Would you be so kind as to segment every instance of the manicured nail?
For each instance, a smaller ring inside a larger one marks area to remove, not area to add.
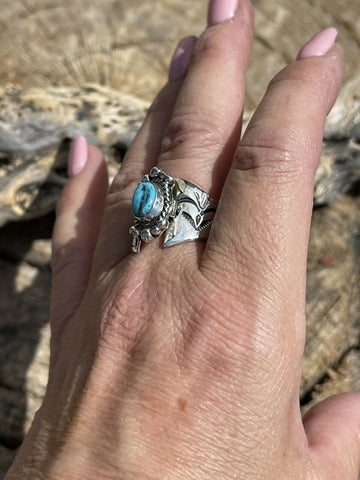
[[[78,174],[82,171],[86,163],[87,159],[87,144],[86,140],[84,136],[79,136],[72,143],[69,155],[68,168],[68,173],[69,177],[73,177]]]
[[[189,36],[182,39],[178,44],[171,61],[169,72],[169,81],[175,81],[185,76],[188,66],[192,50],[193,47],[197,39],[195,36]]]
[[[332,27],[323,30],[312,38],[299,52],[297,56],[297,60],[307,58],[313,56],[320,56],[326,53],[331,47],[334,43],[338,33],[336,29]]]
[[[235,13],[238,6],[238,0],[210,0],[208,11],[208,26],[212,26],[223,22],[233,17]]]

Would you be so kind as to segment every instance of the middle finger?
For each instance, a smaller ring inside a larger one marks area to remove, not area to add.
[[[180,90],[176,91],[177,99],[171,106],[172,113],[167,107],[161,115],[161,123],[155,118],[152,110],[142,129],[145,134],[139,137],[131,148],[131,155],[127,154],[126,161],[112,185],[105,212],[100,242],[96,257],[100,259],[101,269],[116,265],[121,260],[131,251],[131,240],[128,233],[133,217],[131,213],[131,198],[136,184],[135,177],[139,182],[146,166],[149,170],[157,162],[152,153],[158,154],[158,166],[171,175],[184,178],[197,185],[215,198],[218,198],[229,168],[240,134],[244,94],[245,74],[250,55],[253,29],[253,13],[250,0],[240,0],[238,8],[235,0],[211,0],[209,8],[208,27],[193,48],[193,54],[185,77],[180,84],[171,82],[167,88],[176,89],[180,85]],[[154,147],[148,161],[143,158],[150,142]],[[157,126],[149,140],[148,133],[153,124]],[[221,10],[216,5],[229,7]],[[155,111],[159,111],[158,104]]]
[[[158,163],[159,168],[164,169],[168,174],[188,180],[211,194],[214,198],[218,198],[231,163],[232,157],[240,135],[246,71],[250,56],[253,32],[253,9],[249,0],[240,0],[238,6],[236,0],[212,0],[210,3],[208,21],[209,27],[198,40],[193,50],[187,74],[179,93],[168,125],[163,138]]]

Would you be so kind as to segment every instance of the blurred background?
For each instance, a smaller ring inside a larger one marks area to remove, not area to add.
[[[169,62],[177,41],[185,35],[199,35],[205,27],[207,0],[0,0],[0,480],[4,476],[40,403],[46,387],[49,337],[48,311],[51,283],[50,258],[50,241],[56,201],[66,180],[66,160],[71,140],[81,133],[104,151],[112,177],[120,167],[122,159],[143,118],[149,103],[166,80]],[[308,326],[300,398],[303,410],[330,394],[360,388],[360,199],[359,195],[360,159],[360,5],[358,0],[255,0],[255,37],[252,59],[248,73],[245,118],[249,117],[262,96],[271,77],[280,69],[295,58],[300,47],[317,32],[332,25],[339,30],[338,40],[346,51],[346,71],[341,95],[328,120],[314,194],[314,211],[308,259],[307,315]]]

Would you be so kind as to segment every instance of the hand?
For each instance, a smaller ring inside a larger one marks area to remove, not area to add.
[[[331,398],[312,409],[302,421],[298,399],[305,331],[305,293],[307,248],[311,216],[314,174],[319,160],[325,119],[338,94],[343,71],[343,50],[334,42],[335,29],[325,30],[301,51],[298,58],[275,76],[241,140],[240,136],[246,71],[252,42],[253,16],[250,0],[229,1],[212,0],[209,10],[209,26],[198,40],[191,36],[182,41],[173,58],[169,81],[157,97],[124,160],[122,168],[107,193],[107,171],[100,152],[81,137],[73,144],[69,166],[70,178],[59,204],[53,240],[53,272],[51,360],[49,382],[44,402],[16,460],[6,479],[105,479],[144,480],[267,479],[356,480],[359,471],[360,451],[360,395],[355,393]],[[220,201],[208,240],[187,243],[164,249],[158,239],[143,247],[140,254],[130,253],[131,198],[138,182],[155,164],[176,177],[186,178]]]

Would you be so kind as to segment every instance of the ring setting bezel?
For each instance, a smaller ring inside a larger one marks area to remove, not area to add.
[[[145,175],[139,183],[138,187],[145,182],[149,182],[154,185],[156,192],[156,197],[153,205],[149,213],[143,217],[136,216],[134,212],[135,221],[129,232],[133,237],[133,252],[140,252],[141,241],[147,243],[159,236],[169,227],[169,219],[174,216],[176,212],[176,205],[174,201],[174,191],[176,184],[175,179],[157,167],[153,167],[149,174]]]
[[[134,224],[129,231],[133,238],[132,251],[136,253],[140,252],[142,242],[147,243],[163,234],[164,238],[163,246],[168,247],[178,244],[208,237],[216,209],[217,203],[204,191],[192,183],[181,178],[174,178],[157,167],[153,167],[149,174],[144,176],[134,192],[132,201],[134,218]]]

